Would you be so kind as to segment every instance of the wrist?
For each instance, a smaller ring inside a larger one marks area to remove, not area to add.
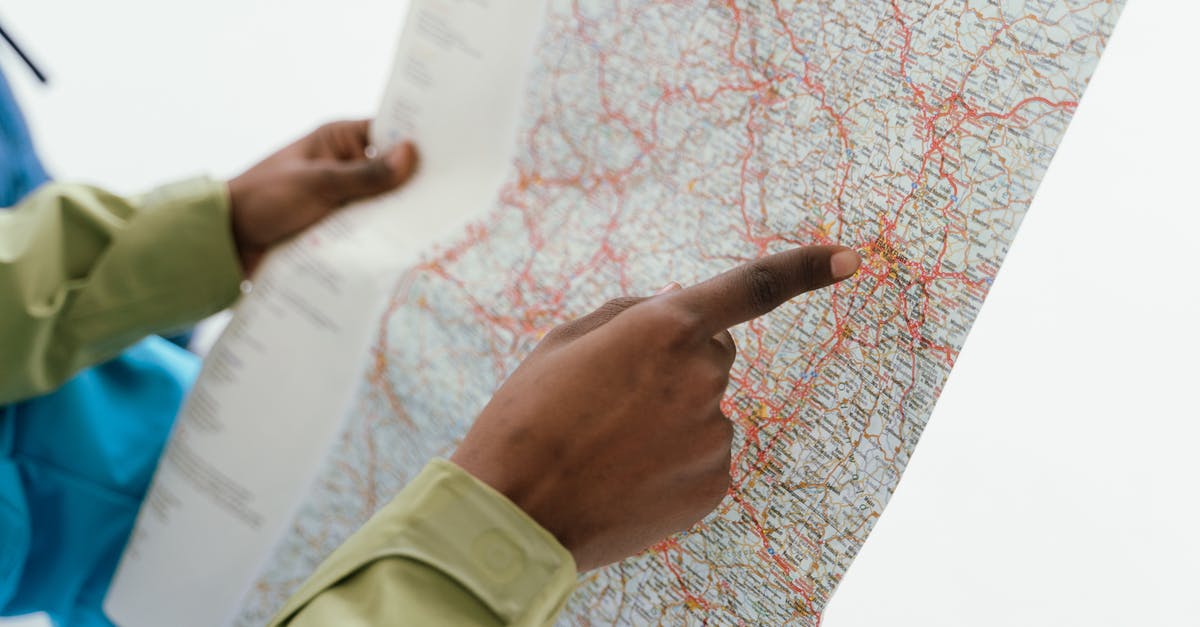
[[[248,192],[246,184],[242,175],[226,181],[225,187],[229,209],[229,228],[243,277],[248,278],[253,274],[266,251],[265,247],[254,244],[244,220],[245,197]]]

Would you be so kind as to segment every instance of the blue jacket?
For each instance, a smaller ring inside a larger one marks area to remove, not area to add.
[[[158,337],[146,339],[112,361],[84,370],[52,394],[0,407],[0,615],[17,615],[40,611],[48,613],[55,625],[76,626],[111,625],[100,607],[182,399],[198,373],[199,359],[170,342]],[[32,146],[29,132],[5,78],[0,71],[0,206],[10,207],[48,178]]]

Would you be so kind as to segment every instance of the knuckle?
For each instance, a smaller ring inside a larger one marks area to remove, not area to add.
[[[736,358],[738,350],[736,341],[728,330],[725,330],[715,338],[718,345],[732,358]]]
[[[784,293],[783,282],[777,271],[771,267],[761,262],[753,262],[746,268],[744,279],[746,283],[747,292],[750,296],[752,305],[757,312],[764,313],[770,310],[783,299]]]
[[[709,444],[714,456],[722,462],[723,466],[727,466],[731,451],[734,433],[733,422],[721,415],[716,417],[711,421],[707,430],[708,434]]]
[[[332,138],[336,136],[339,130],[341,123],[338,121],[328,121],[319,125],[310,135],[311,138],[324,140]]]
[[[376,158],[368,161],[362,168],[361,182],[364,186],[373,188],[388,184],[391,180],[392,176],[391,168],[384,159]]]
[[[728,371],[723,368],[718,367],[708,368],[708,372],[702,375],[702,386],[704,391],[712,395],[722,396],[727,388],[730,380]]]
[[[710,415],[699,428],[693,427],[693,435],[700,444],[700,449],[703,459],[710,460],[715,464],[720,461],[724,466],[728,465],[727,461],[731,452],[732,441],[734,435],[732,422],[722,415]]]
[[[671,349],[678,349],[692,342],[700,326],[700,321],[697,315],[675,306],[652,303],[644,307],[644,316],[653,339],[661,346]]]
[[[704,495],[709,504],[710,509],[716,507],[724,498],[728,493],[731,486],[731,478],[728,466],[726,465],[716,469],[706,477],[704,488]]]
[[[343,190],[342,180],[337,171],[331,168],[323,167],[319,167],[314,170],[312,180],[315,187],[322,196],[330,200],[340,200]]]

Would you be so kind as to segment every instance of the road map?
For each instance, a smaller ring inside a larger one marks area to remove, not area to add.
[[[492,211],[396,279],[349,422],[267,572],[250,593],[241,621],[256,624],[268,617],[322,560],[436,456],[448,456],[492,393],[547,331],[618,296],[651,294],[672,280],[687,285],[760,256],[808,243],[843,244],[859,249],[865,262],[855,279],[800,298],[733,332],[740,350],[724,408],[736,425],[730,494],[705,521],[617,565],[586,573],[562,617],[562,624],[814,624],[894,491],[961,347],[1119,16],[1121,0],[934,0],[664,2],[652,0],[552,0],[532,71],[511,175]]]

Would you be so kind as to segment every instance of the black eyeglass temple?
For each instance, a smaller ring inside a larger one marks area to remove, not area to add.
[[[11,36],[5,31],[2,25],[0,25],[0,37],[11,47],[39,81],[44,84],[48,83],[47,77],[27,55]]]

